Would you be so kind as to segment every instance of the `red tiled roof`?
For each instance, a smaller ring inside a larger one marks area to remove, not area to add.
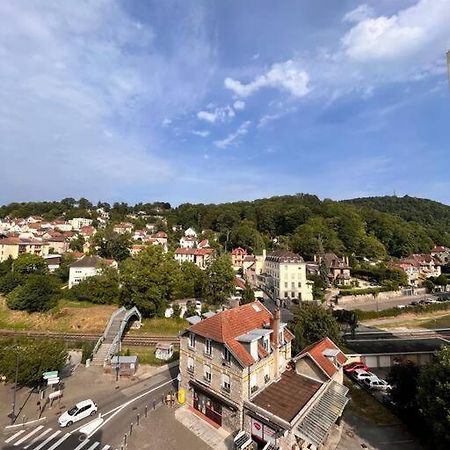
[[[245,287],[245,282],[241,279],[237,277],[235,277],[234,280],[234,285],[238,288],[244,289]]]
[[[432,250],[432,251],[430,252],[435,253],[447,252],[447,249],[443,246],[435,246]]]
[[[338,362],[342,365],[347,361],[347,358],[334,343],[332,340],[326,337],[321,340],[312,344],[301,351],[299,355],[304,355],[308,354],[322,369],[330,378],[339,370],[323,353],[327,349],[340,350],[336,357]]]
[[[152,237],[159,238],[167,238],[167,234],[163,231],[159,231]]]
[[[227,310],[221,312],[190,327],[189,331],[217,342],[224,343],[236,357],[240,361],[245,365],[250,365],[255,362],[252,356],[247,352],[242,344],[234,338],[258,328],[263,328],[265,324],[269,323],[272,315],[260,302],[257,301]]]
[[[199,248],[201,248],[209,245],[209,243],[208,239],[205,239],[201,241],[198,245]]]
[[[247,251],[244,249],[240,247],[236,247],[238,248],[234,248],[231,252],[232,255],[247,255]]]

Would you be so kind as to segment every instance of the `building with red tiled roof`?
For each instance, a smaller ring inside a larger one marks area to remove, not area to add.
[[[188,319],[193,325],[182,333],[180,341],[180,387],[186,394],[186,401],[200,416],[232,432],[244,429],[262,448],[268,443],[276,444],[275,448],[290,448],[299,442],[319,448],[326,440],[335,422],[339,419],[348,400],[346,396],[347,390],[338,379],[346,358],[328,337],[306,348],[297,358],[291,359],[291,342],[294,336],[280,320],[280,311],[276,308],[273,314],[258,301],[216,313],[207,313],[205,319],[196,316]],[[322,420],[316,431],[310,429],[310,424]]]
[[[175,260],[180,263],[187,262],[192,262],[202,269],[206,268],[213,257],[215,252],[214,249],[208,248],[184,248],[180,247],[176,249],[174,254]]]
[[[39,239],[35,239],[15,237],[10,236],[6,238],[0,239],[0,263],[6,260],[10,257],[14,259],[18,257],[20,254],[27,253],[34,254],[40,256],[47,255],[49,251],[49,247],[48,243]]]
[[[231,252],[231,256],[232,264],[235,269],[238,269],[243,267],[244,260],[247,255],[247,251],[240,247],[236,247],[238,248],[234,248]]]

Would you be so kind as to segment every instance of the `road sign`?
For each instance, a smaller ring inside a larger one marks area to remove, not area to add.
[[[47,379],[47,384],[50,385],[58,384],[60,380],[59,377],[55,377]]]
[[[56,391],[55,391],[51,393],[50,393],[48,398],[51,400],[61,397],[62,397],[62,391],[60,390]]]
[[[58,377],[58,371],[48,371],[43,373],[43,378],[46,379],[57,377]]]

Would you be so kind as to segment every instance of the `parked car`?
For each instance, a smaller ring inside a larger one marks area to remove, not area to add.
[[[343,369],[346,374],[350,374],[356,370],[360,369],[361,370],[368,371],[368,367],[362,362],[360,361],[356,361],[345,365]]]
[[[390,390],[392,387],[385,380],[381,379],[365,378],[364,380],[363,378],[363,383],[370,389],[386,391]]]
[[[94,416],[98,410],[97,406],[91,399],[87,399],[78,403],[60,416],[58,422],[61,427],[70,427],[73,423],[83,419],[89,416]]]
[[[358,369],[352,373],[352,375],[357,381],[361,381],[367,378],[376,379],[378,379],[378,377],[373,373],[369,371]]]
[[[410,306],[418,306],[419,304],[419,302],[417,301],[412,301],[411,303],[410,301]]]
[[[401,305],[397,305],[397,307],[398,309],[402,309],[406,308],[406,305],[400,304]]]
[[[430,297],[431,298],[427,298],[425,301],[425,304],[435,304],[439,302],[435,299]]]

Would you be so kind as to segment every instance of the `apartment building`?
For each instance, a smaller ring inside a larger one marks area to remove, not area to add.
[[[291,343],[294,336],[281,321],[278,307],[272,315],[260,302],[254,302],[207,316],[203,321],[199,316],[188,319],[194,324],[180,336],[180,389],[184,390],[187,404],[196,410],[197,415],[222,427],[229,432],[246,431],[261,449],[266,445],[272,445],[271,449],[318,448],[326,441],[339,419],[348,400],[346,394],[348,390],[342,384],[342,367],[346,360],[345,355],[327,338],[307,347],[296,358],[291,359]],[[311,430],[311,424],[316,425],[316,429]]]
[[[107,265],[116,268],[118,267],[117,262],[112,260],[108,260],[101,258],[97,256],[84,256],[69,266],[69,280],[68,285],[69,289],[78,284],[85,279],[99,274],[104,266]]]
[[[214,255],[214,249],[208,248],[180,248],[182,247],[176,249],[174,256],[175,260],[180,263],[186,262],[190,262],[195,263],[198,267],[205,270],[209,263],[212,259]]]
[[[29,239],[17,237],[9,237],[0,239],[0,262],[6,261],[9,257],[16,258],[21,254],[25,253],[34,254],[40,256],[46,256],[49,252],[49,247],[48,243],[42,241],[37,239]]]
[[[263,271],[260,277],[263,285],[261,287],[271,296],[276,299],[278,298],[287,303],[292,300],[307,301],[313,300],[312,290],[313,282],[307,280],[306,273],[306,263],[300,255],[287,251],[274,251],[266,256],[264,263]]]

